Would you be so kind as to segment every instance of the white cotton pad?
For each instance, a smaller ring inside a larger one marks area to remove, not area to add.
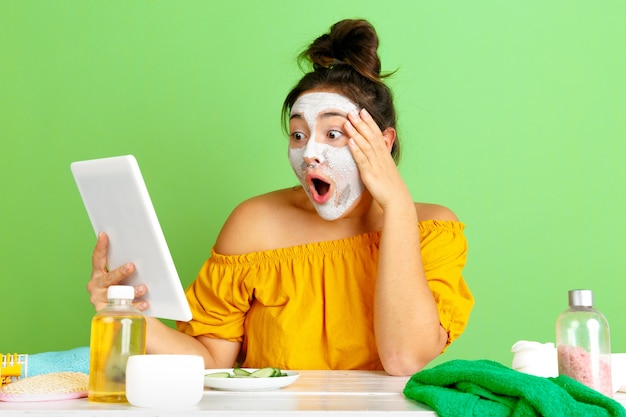
[[[28,402],[37,401],[49,401],[73,399],[86,397],[88,393],[88,388],[89,378],[87,374],[76,372],[60,372],[56,373],[44,374],[25,378],[8,384],[0,388],[0,401]]]

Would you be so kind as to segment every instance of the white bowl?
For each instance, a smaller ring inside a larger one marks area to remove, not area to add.
[[[126,396],[129,403],[139,407],[177,407],[194,406],[201,400],[204,390],[204,362],[201,356],[193,355],[161,354],[131,355],[127,361],[126,374]]]

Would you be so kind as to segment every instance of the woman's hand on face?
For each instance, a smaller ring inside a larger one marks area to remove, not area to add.
[[[135,269],[134,265],[130,263],[121,266],[111,271],[107,269],[107,259],[108,237],[104,232],[98,234],[97,241],[92,256],[92,271],[91,278],[87,285],[87,290],[90,295],[90,302],[95,306],[96,312],[108,304],[107,292],[110,285],[118,285],[125,279],[134,273]],[[134,287],[135,289],[135,298],[140,297],[146,293],[146,289],[145,285],[138,285]],[[144,301],[140,301],[133,304],[140,310],[144,310],[148,308],[148,303]]]
[[[391,128],[383,133],[369,113],[364,108],[358,113],[354,112],[348,113],[348,121],[345,125],[346,133],[350,138],[348,143],[353,156],[359,168],[361,179],[375,200],[384,208],[393,200],[401,196],[406,195],[412,203],[412,199],[404,182],[390,153],[392,144],[395,139],[395,130]]]

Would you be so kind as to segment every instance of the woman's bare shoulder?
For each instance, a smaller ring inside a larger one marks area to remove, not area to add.
[[[279,235],[278,230],[281,220],[294,210],[293,197],[294,190],[290,188],[275,191],[253,197],[242,202],[233,210],[220,231],[215,246],[216,251],[222,254],[229,255],[242,254],[261,250],[274,245],[273,241]]]
[[[426,203],[415,203],[416,210],[418,215],[418,219],[422,221],[430,220],[447,221],[459,221],[459,220],[455,213],[450,209],[444,206],[436,204]]]

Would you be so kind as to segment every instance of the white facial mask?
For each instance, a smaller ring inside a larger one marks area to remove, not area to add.
[[[300,148],[290,148],[288,153],[291,166],[307,193],[319,215],[326,220],[335,220],[342,216],[355,202],[362,194],[365,188],[361,180],[357,165],[347,145],[339,147],[324,143],[325,137],[316,139],[318,117],[320,113],[329,110],[338,110],[343,113],[358,110],[357,106],[345,97],[335,93],[316,92],[303,95],[297,99],[292,108],[291,114],[300,114],[307,123],[310,136],[306,144]],[[324,196],[320,196],[311,182],[311,178],[306,178],[309,173],[323,181],[330,184],[330,190]],[[310,168],[307,161],[311,162],[316,168]]]

